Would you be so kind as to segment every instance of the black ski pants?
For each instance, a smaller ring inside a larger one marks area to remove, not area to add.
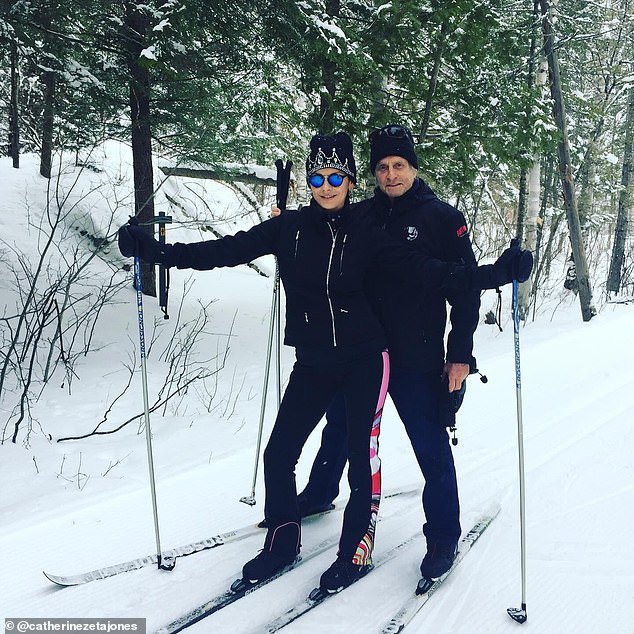
[[[370,562],[374,538],[374,532],[380,498],[380,461],[378,455],[378,439],[381,417],[389,379],[389,356],[384,350],[354,360],[330,364],[307,365],[297,361],[292,370],[271,435],[264,453],[265,494],[265,514],[270,533],[280,526],[293,522],[300,523],[295,477],[295,467],[307,438],[322,418],[336,394],[341,393],[345,404],[347,453],[349,464],[348,477],[351,493],[345,509],[338,556],[362,565]]]

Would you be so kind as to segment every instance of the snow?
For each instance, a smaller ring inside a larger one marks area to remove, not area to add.
[[[150,567],[77,587],[59,589],[41,573],[72,574],[150,554],[155,548],[144,434],[135,421],[116,434],[57,444],[56,438],[93,430],[123,385],[138,342],[135,293],[126,286],[104,313],[97,335],[100,350],[82,360],[70,391],[57,374],[45,390],[34,412],[39,420],[27,445],[6,443],[0,447],[1,515],[0,544],[6,563],[0,568],[0,617],[143,617],[150,632],[228,587],[245,561],[260,549],[263,535],[180,559],[172,573]],[[632,633],[630,609],[634,601],[634,553],[628,537],[634,518],[634,367],[630,361],[634,342],[633,303],[606,304],[592,322],[582,323],[577,303],[568,299],[521,329],[522,394],[526,469],[527,587],[528,620],[522,631],[541,633]],[[162,547],[166,549],[258,522],[263,513],[262,472],[258,476],[255,508],[238,502],[250,492],[273,282],[244,267],[202,273],[172,271],[172,319],[164,322],[155,301],[145,298],[146,331],[161,331],[147,360],[151,400],[161,386],[166,368],[158,353],[172,337],[179,303],[187,319],[199,314],[198,302],[212,302],[199,361],[208,360],[230,347],[209,408],[203,406],[204,391],[193,389],[178,403],[152,415],[154,457]],[[459,444],[455,447],[464,531],[491,502],[501,504],[500,515],[406,631],[437,634],[512,633],[519,627],[506,614],[507,607],[519,607],[521,597],[516,402],[510,292],[505,289],[504,332],[482,324],[477,332],[476,354],[487,385],[472,376],[459,417]],[[378,632],[415,586],[425,540],[417,539],[390,563],[286,628],[290,634]],[[191,632],[252,633],[305,597],[334,558],[334,551],[317,557],[273,583],[191,628]],[[0,266],[11,256],[9,247],[25,249],[35,261],[34,238],[46,191],[34,157],[23,156],[21,170],[12,170],[9,159],[0,158],[0,191],[4,204]],[[401,424],[389,401],[382,424],[381,445],[384,489],[419,487],[422,480]],[[419,530],[424,520],[418,496],[384,499],[375,548],[376,557]],[[110,428],[142,410],[141,377],[137,370],[132,387],[113,408],[105,426]],[[122,188],[128,174],[127,149],[110,147],[102,160],[104,174],[83,173],[81,183],[118,173]],[[305,526],[303,543],[307,547],[338,531],[342,515],[337,511]],[[90,212],[92,226],[107,229],[113,195],[102,194],[76,211]],[[236,205],[229,189],[209,183],[197,193],[224,210]],[[298,468],[298,482],[303,486],[319,440],[318,430],[310,439]],[[172,235],[181,240],[198,240],[202,234],[176,213]],[[6,315],[12,313],[14,294],[5,273],[0,285]],[[188,190],[186,180],[169,179],[164,187],[171,196]],[[292,350],[282,350],[282,380],[287,378],[293,362]],[[271,385],[264,437],[270,431],[276,396]],[[102,257],[112,263],[124,264],[113,244]],[[128,211],[116,208],[114,224],[125,222]],[[95,263],[96,274],[111,275],[104,261]],[[493,293],[484,297],[483,312],[495,301]],[[69,238],[88,249],[88,242],[76,235]],[[264,269],[271,271],[274,263],[264,258]],[[346,486],[336,505],[343,508]],[[189,278],[191,287],[184,297],[183,285]],[[118,189],[118,201],[130,190]]]
[[[145,57],[151,60],[157,60],[156,53],[156,46],[154,45],[149,46],[151,47],[147,47],[143,49],[140,53],[140,57]]]
[[[329,22],[316,18],[315,17],[315,22],[317,26],[321,29],[325,31],[329,31],[336,36],[342,39],[345,39],[345,33],[333,22]]]
[[[170,21],[167,19],[163,18],[160,22],[160,23],[154,26],[152,30],[155,31],[162,31],[166,28],[164,27],[170,26]]]

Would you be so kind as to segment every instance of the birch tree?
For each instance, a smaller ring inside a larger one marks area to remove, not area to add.
[[[526,211],[522,213],[522,206],[520,198],[518,217],[517,236],[524,247],[534,253],[537,248],[538,229],[541,221],[540,214],[541,208],[541,162],[540,149],[535,142],[533,149],[533,158],[532,163],[526,171]],[[534,2],[529,63],[529,88],[534,88],[541,96],[546,85],[548,69],[547,63],[544,57],[538,53],[538,32],[536,27],[538,23],[539,9],[537,2]],[[529,279],[519,285],[518,292],[518,308],[521,319],[525,319],[529,309],[533,280],[534,278],[532,274]],[[523,190],[522,183],[520,179],[520,197]]]
[[[558,56],[555,46],[555,36],[553,24],[553,13],[550,0],[540,0],[542,15],[542,26],[544,38],[544,50],[548,62],[551,97],[553,101],[553,113],[560,137],[558,145],[560,181],[561,181],[565,207],[578,287],[581,312],[584,321],[589,321],[596,313],[593,302],[589,271],[577,207],[572,161],[571,159],[565,108],[562,89]]]

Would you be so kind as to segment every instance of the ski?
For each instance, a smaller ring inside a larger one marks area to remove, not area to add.
[[[43,571],[43,573],[51,582],[64,587],[80,585],[158,564],[158,553],[146,556],[82,573],[71,575],[57,575]],[[262,527],[258,525],[250,525],[244,527],[172,549],[162,553],[162,560],[173,561],[177,558],[186,556],[245,539],[261,532]],[[387,498],[405,496],[418,492],[418,488],[409,489],[398,489],[387,493],[382,497]],[[332,508],[313,514],[302,519],[302,523],[311,522],[335,510],[334,505]]]
[[[127,572],[140,569],[158,563],[158,554],[154,554],[87,572],[74,575],[63,576],[51,574],[44,571],[44,575],[55,584],[62,586],[70,586],[81,585],[92,581],[99,580]],[[262,533],[262,528],[257,525],[250,525],[231,531],[169,550],[162,552],[162,559],[168,561],[218,547],[226,544],[242,540]],[[334,509],[328,509],[304,518],[303,522],[309,522],[322,516],[332,511]]]
[[[460,541],[457,556],[451,568],[441,577],[434,581],[423,578],[419,580],[415,593],[408,598],[381,631],[381,634],[396,634],[403,631],[416,615],[439,588],[443,582],[455,569],[483,533],[499,513],[500,508],[498,506],[495,511],[481,517]]]
[[[296,620],[303,615],[320,605],[329,598],[338,595],[350,586],[347,586],[338,592],[331,593],[323,590],[319,587],[313,589],[305,600],[290,609],[279,617],[268,623],[262,628],[258,628],[258,632],[264,632],[267,634],[273,634]],[[395,546],[389,550],[377,559],[367,573],[351,584],[352,585],[364,578],[373,570],[392,560],[405,548],[417,539],[422,538],[421,534],[417,532]]]
[[[198,622],[214,613],[273,581],[294,568],[302,561],[307,561],[322,553],[339,542],[339,535],[337,534],[325,540],[313,547],[303,551],[296,561],[280,571],[275,575],[254,585],[240,583],[241,580],[234,581],[235,577],[228,581],[227,585],[231,584],[231,589],[216,596],[205,603],[192,609],[157,631],[155,634],[175,634]],[[411,495],[419,492],[419,487],[410,489],[397,489],[385,494],[383,498],[388,498]],[[309,516],[302,520],[303,524],[307,519],[315,518],[330,511],[325,511],[319,514]],[[379,516],[378,521],[383,519],[388,516]],[[410,538],[408,542],[418,536],[416,535]]]
[[[335,546],[339,540],[339,535],[337,534],[306,550],[293,562],[279,571],[274,575],[255,584],[251,584],[241,579],[235,580],[234,576],[226,585],[230,585],[230,589],[222,593],[182,615],[167,625],[157,630],[154,634],[175,634],[198,622],[277,579],[294,568],[301,563],[309,560]]]
[[[117,575],[122,573],[140,569],[147,566],[158,563],[158,555],[155,553],[150,555],[83,573],[72,575],[63,576],[51,574],[44,571],[44,575],[51,581],[61,586],[75,586]],[[237,530],[231,531],[169,550],[162,552],[162,559],[174,559],[217,547],[232,542],[241,540],[258,534],[262,531],[255,525],[250,525]]]

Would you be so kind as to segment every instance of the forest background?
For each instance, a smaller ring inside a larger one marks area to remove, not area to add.
[[[307,198],[301,173],[309,136],[344,129],[354,137],[360,172],[359,198],[371,193],[374,183],[367,169],[367,133],[391,121],[409,126],[416,136],[421,177],[466,215],[477,257],[487,259],[516,237],[536,255],[533,276],[520,290],[521,319],[539,319],[540,306],[577,294],[583,320],[589,321],[602,303],[633,294],[634,256],[631,231],[634,115],[634,15],[630,0],[531,2],[308,0],[299,2],[244,0],[239,2],[54,0],[3,0],[0,16],[0,125],[16,170],[24,153],[38,153],[41,177],[48,180],[48,227],[40,228],[43,244],[62,248],[61,221],[79,204],[60,192],[61,167],[71,155],[76,171],[99,171],[94,151],[114,139],[132,148],[133,199],[110,196],[111,220],[90,234],[94,249],[87,261],[73,262],[44,290],[38,290],[38,273],[50,267],[45,246],[35,271],[14,266],[20,250],[1,260],[20,295],[15,311],[5,308],[0,393],[14,427],[13,442],[28,414],[34,383],[46,383],[57,366],[71,366],[71,353],[63,348],[70,314],[79,326],[73,290],[92,257],[114,240],[118,220],[134,214],[153,231],[158,194],[170,177],[213,179],[231,186],[240,202],[239,217],[261,222],[274,196],[274,161],[280,157],[295,162],[294,200],[301,203]],[[222,236],[212,209],[201,200],[201,215],[186,221]],[[93,330],[102,307],[117,289],[115,282],[87,309]],[[143,292],[156,296],[155,269],[143,266]],[[167,195],[167,214],[185,207],[183,201]],[[35,365],[45,347],[44,368],[36,378]]]

